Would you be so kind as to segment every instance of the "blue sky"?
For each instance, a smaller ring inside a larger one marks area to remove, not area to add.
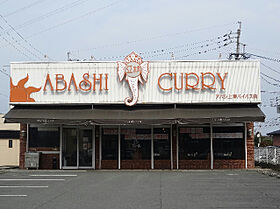
[[[132,51],[141,52],[149,52],[151,56],[145,59],[171,59],[171,54],[160,55],[151,53],[153,51],[170,48],[175,48],[179,46],[200,42],[216,37],[237,29],[237,21],[242,21],[242,27],[241,42],[247,44],[246,51],[252,53],[280,59],[280,20],[280,0],[272,0],[245,1],[237,0],[232,1],[220,0],[213,0],[209,1],[203,0],[188,1],[184,0],[151,0],[147,1],[125,0],[120,1],[106,0],[59,0],[55,1],[47,0],[23,0],[19,1],[13,0],[0,0],[0,13],[10,25],[14,27],[24,40],[10,28],[2,18],[0,18],[0,66],[3,73],[0,73],[0,112],[4,113],[8,111],[9,79],[4,73],[9,73],[9,68],[4,66],[13,61],[31,61],[48,60],[42,57],[44,53],[52,60],[57,61],[66,60],[66,53],[70,51],[70,57],[78,59],[89,59],[93,55],[95,59],[110,60],[115,60],[120,56],[125,56]],[[186,47],[181,50],[174,50],[174,58],[178,59],[185,55],[194,54],[184,59],[218,59],[220,53],[224,59],[236,48],[233,44],[221,49],[198,55],[197,43],[191,51]],[[263,103],[262,110],[266,113],[268,120],[267,124],[262,125],[262,134],[279,128],[276,107],[269,107],[279,93],[262,93]],[[280,88],[272,85],[262,80],[262,91],[280,92]],[[261,66],[261,71],[267,75],[280,80],[280,74]],[[260,60],[266,65],[280,72],[280,63],[264,60]],[[272,83],[278,83],[274,80],[268,80]],[[7,44],[7,40],[14,45]]]

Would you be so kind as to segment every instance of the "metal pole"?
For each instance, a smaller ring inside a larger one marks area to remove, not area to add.
[[[236,60],[237,60],[241,59],[239,58],[240,48],[240,41],[241,27],[241,21],[238,21],[239,27],[237,31],[237,39],[236,54]]]

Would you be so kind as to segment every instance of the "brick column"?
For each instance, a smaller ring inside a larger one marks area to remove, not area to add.
[[[19,166],[22,170],[23,169],[26,167],[24,166],[25,160],[26,145],[27,137],[27,125],[25,124],[20,124],[20,153],[19,157],[20,157],[19,162]]]
[[[247,124],[247,132],[248,134],[250,129],[252,130],[251,134],[252,132],[251,136],[248,136],[247,134],[247,168],[253,168],[255,167],[254,156],[254,130],[254,126],[253,122]]]

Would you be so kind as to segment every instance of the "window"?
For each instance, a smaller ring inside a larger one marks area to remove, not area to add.
[[[151,158],[151,129],[149,128],[145,129],[133,128],[122,128],[121,131],[121,156],[122,160],[150,160]]]
[[[118,158],[118,128],[102,128],[102,160],[117,160]]]
[[[179,159],[182,160],[195,159],[199,160],[206,159],[210,159],[210,127],[180,127],[179,130]]]
[[[171,155],[170,142],[170,128],[155,128],[153,129],[154,151],[154,160],[170,160]]]
[[[242,126],[234,126],[232,127],[213,127],[213,145],[214,159],[245,159],[245,148],[244,131],[244,127]]]
[[[9,148],[13,148],[13,140],[9,140],[8,148],[9,146]]]
[[[40,147],[55,148],[59,148],[60,140],[60,132],[58,127],[35,127],[30,126],[29,129],[29,147],[37,148]]]

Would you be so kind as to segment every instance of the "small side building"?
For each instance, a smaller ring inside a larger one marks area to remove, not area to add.
[[[0,122],[0,166],[19,166],[19,162],[20,144],[19,135],[20,137],[20,124],[18,123],[14,123],[4,124],[4,120],[3,115],[0,114],[1,119]]]
[[[280,130],[276,130],[278,131],[272,131],[274,132],[267,133],[267,135],[272,136],[273,146],[280,146]]]

